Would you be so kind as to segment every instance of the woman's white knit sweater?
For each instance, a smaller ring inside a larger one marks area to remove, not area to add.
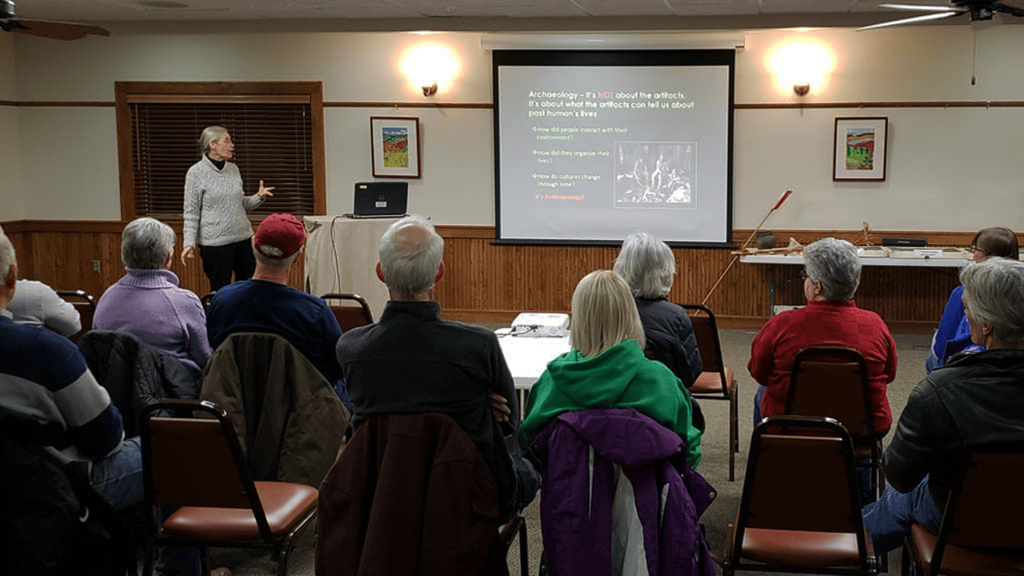
[[[253,235],[252,226],[246,214],[246,210],[252,210],[263,202],[258,195],[245,196],[239,171],[235,164],[226,161],[223,169],[219,169],[205,154],[202,159],[187,171],[185,189],[183,247],[191,247],[196,245],[221,246],[247,239]]]

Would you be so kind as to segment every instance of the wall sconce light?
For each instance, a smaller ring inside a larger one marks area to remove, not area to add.
[[[404,74],[417,91],[421,91],[424,97],[434,96],[438,91],[450,85],[459,68],[459,64],[451,50],[445,46],[437,44],[420,44],[412,47],[404,53],[401,59],[401,67]]]
[[[793,91],[796,95],[802,97],[808,94],[812,88],[820,88],[826,81],[828,73],[833,68],[833,58],[827,49],[822,45],[808,41],[783,44],[771,53],[769,66],[775,75],[780,89],[785,92]]]

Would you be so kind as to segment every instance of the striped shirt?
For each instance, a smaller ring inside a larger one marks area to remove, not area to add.
[[[99,385],[88,369],[84,358],[73,343],[64,337],[44,329],[14,323],[6,310],[0,309],[0,409],[37,423],[49,432],[45,441],[71,459],[86,460],[103,458],[119,450],[124,436],[121,415],[113,405],[106,390]]]

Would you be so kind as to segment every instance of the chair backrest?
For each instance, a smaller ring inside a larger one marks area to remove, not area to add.
[[[96,307],[94,297],[88,293],[82,290],[56,290],[57,295],[74,306],[80,317],[81,329],[79,332],[69,337],[72,341],[77,342],[78,338],[84,333],[92,329],[93,320]]]
[[[826,416],[839,421],[854,439],[875,438],[868,369],[865,360],[859,351],[851,348],[822,346],[802,349],[794,358],[784,414],[811,416]]]
[[[725,368],[716,320],[713,311],[706,306],[698,304],[680,304],[689,314],[698,348],[700,352],[703,372],[719,373],[722,384],[723,393],[728,395],[725,389]]]
[[[152,515],[155,507],[181,507],[248,508],[252,510],[261,534],[266,541],[273,541],[266,517],[234,428],[223,409],[210,402],[202,401],[165,400],[146,407],[140,416],[145,499],[147,512]],[[163,410],[191,410],[209,416],[205,418],[156,417],[153,413]],[[157,527],[151,515],[151,526]]]
[[[208,311],[209,306],[213,299],[216,294],[216,291],[212,291],[205,294],[200,298],[204,311]]]
[[[1024,470],[1024,449],[1020,445],[993,451],[976,451],[964,456],[963,464],[951,492],[942,521],[932,561],[933,573],[938,573],[946,543],[971,548],[982,548],[992,552],[998,549],[1014,552],[1019,558],[1024,540],[1024,525],[1019,521],[1024,514],[1024,498],[1021,494],[1018,485],[1021,470]]]
[[[373,323],[372,313],[368,303],[362,296],[352,293],[329,293],[321,296],[330,306],[339,324],[343,331]]]
[[[868,557],[857,488],[852,440],[841,424],[831,418],[796,416],[767,417],[754,429],[731,557],[740,559],[744,532],[747,528],[856,534],[862,566],[867,567]]]

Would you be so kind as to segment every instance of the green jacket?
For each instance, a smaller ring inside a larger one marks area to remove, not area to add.
[[[680,435],[687,445],[687,462],[694,469],[701,460],[700,444],[701,432],[692,425],[691,400],[689,394],[680,381],[664,364],[647,359],[635,340],[628,340],[610,348],[594,358],[585,358],[576,350],[571,350],[552,361],[531,390],[525,416],[520,433],[520,443],[528,449],[548,423],[564,412],[596,408],[624,408],[633,409],[648,416]]]

